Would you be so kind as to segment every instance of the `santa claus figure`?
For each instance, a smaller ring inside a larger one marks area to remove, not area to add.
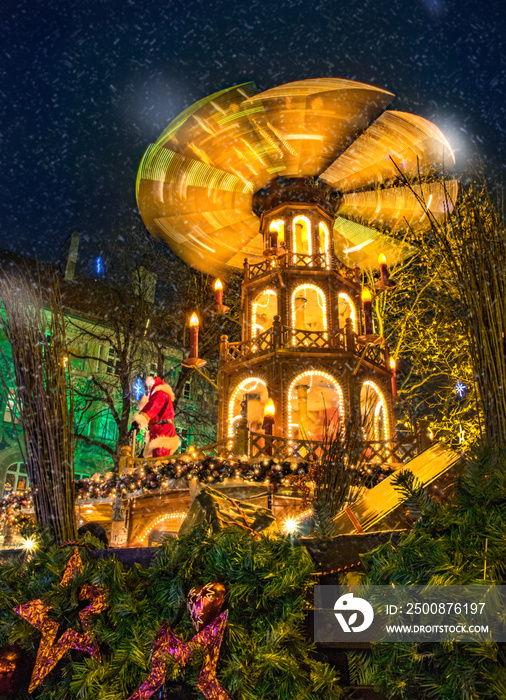
[[[180,445],[180,440],[173,425],[174,411],[173,404],[174,394],[170,386],[158,377],[151,375],[146,379],[146,385],[149,390],[149,394],[146,403],[140,405],[140,411],[133,416],[132,428],[137,429],[149,428],[149,440],[146,445],[144,456],[160,457],[172,455]]]

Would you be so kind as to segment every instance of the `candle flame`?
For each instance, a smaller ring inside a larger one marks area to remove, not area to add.
[[[275,407],[274,403],[272,399],[269,399],[265,405],[264,410],[264,416],[274,416],[275,414]]]
[[[381,253],[378,258],[379,265],[380,264],[386,264],[387,262],[387,261],[386,257],[384,253]]]
[[[223,285],[220,279],[217,278],[215,281],[214,286],[214,290],[216,291],[221,290],[223,289]]]
[[[197,313],[193,313],[190,319],[189,324],[191,326],[198,326],[199,324],[199,320],[197,315],[195,314]]]
[[[395,358],[391,357],[390,360],[390,368],[393,370],[397,369],[396,368],[396,362]]]
[[[372,295],[370,290],[366,287],[364,287],[361,294],[362,302],[368,302],[372,301]]]

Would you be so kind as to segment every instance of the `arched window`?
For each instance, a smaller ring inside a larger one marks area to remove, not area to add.
[[[298,375],[291,383],[288,392],[288,436],[294,438],[321,441],[332,436],[338,424],[342,423],[344,416],[344,400],[342,388],[336,378],[329,373],[321,370],[308,370]]]
[[[291,302],[292,316],[292,328],[300,330],[321,331],[326,331],[328,327],[327,322],[327,309],[326,296],[323,290],[315,284],[304,284],[296,287],[292,294]]]
[[[346,319],[350,318],[352,322],[353,331],[358,332],[357,327],[357,316],[356,309],[349,295],[345,293],[339,293],[338,298],[339,326],[339,328],[344,328]]]
[[[319,222],[319,229],[320,252],[325,254],[325,267],[330,270],[330,241],[329,230],[325,223]]]
[[[390,432],[387,406],[385,398],[382,392],[375,382],[371,381],[365,381],[362,386],[361,391],[361,412],[363,428],[365,433],[366,439],[376,441],[390,440]]]
[[[268,247],[280,247],[285,241],[284,226],[284,222],[282,219],[270,221],[269,230],[274,236],[271,236]],[[276,241],[276,245],[274,245],[274,237],[275,235]]]
[[[252,304],[251,325],[251,337],[255,337],[259,334],[267,330],[272,326],[274,317],[278,312],[277,294],[274,290],[266,289],[259,293],[255,298]]]
[[[293,259],[294,264],[298,263],[303,264],[303,262],[297,260],[297,254],[312,254],[311,225],[309,219],[304,216],[298,216],[293,219],[292,226],[292,237]]]
[[[228,437],[233,438],[236,425],[243,414],[246,417],[249,430],[256,432],[260,432],[264,417],[264,408],[269,398],[266,384],[262,379],[255,377],[251,377],[242,381],[233,391],[230,397],[228,407]]]

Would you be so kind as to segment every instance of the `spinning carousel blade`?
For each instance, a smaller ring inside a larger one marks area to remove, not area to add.
[[[276,173],[284,177],[318,175],[331,165],[357,135],[379,116],[394,96],[385,90],[361,83],[339,79],[323,78],[293,82],[273,88],[248,99],[241,107],[245,109],[257,110],[250,117],[258,132],[273,140],[283,154],[276,162]]]
[[[393,111],[386,111],[367,128],[331,166],[321,174],[321,178],[343,193],[399,179],[401,173],[411,179],[425,176],[435,170],[441,172],[453,168],[455,161],[454,155],[449,143],[442,133],[435,125],[423,118],[413,114]]]
[[[453,180],[443,183],[439,182],[425,183],[421,185],[413,185],[413,191],[407,186],[403,186],[359,192],[345,194],[339,211],[339,215],[357,222],[370,225],[393,232],[412,230],[426,230],[429,226],[429,214],[439,222],[453,210],[458,191],[458,182]]]
[[[337,257],[347,265],[352,267],[356,264],[365,269],[376,269],[378,265],[378,256],[383,253],[391,265],[401,261],[405,259],[414,253],[414,248],[403,242],[389,237],[377,230],[337,216],[334,226],[334,246]]]
[[[233,266],[230,260],[258,234],[258,218],[249,211],[229,210],[158,218],[153,220],[159,235],[165,239],[175,253],[190,265],[204,272],[215,275],[219,270],[221,275],[226,275],[225,266]],[[242,252],[237,267],[242,267],[244,256]]]
[[[257,90],[251,83],[238,86],[201,101],[184,120],[175,120],[154,145],[154,149],[167,148],[189,159],[194,159],[232,174],[246,182],[250,182],[254,190],[260,189],[277,173],[277,165],[282,153],[275,143],[271,135],[256,128],[254,116],[263,110],[261,103],[250,104],[248,100]]]

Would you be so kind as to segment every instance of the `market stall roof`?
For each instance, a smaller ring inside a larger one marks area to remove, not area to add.
[[[191,106],[170,123],[156,142],[147,148],[138,171],[136,187],[139,211],[151,235],[164,239],[181,258],[198,269],[215,274],[229,268],[241,268],[245,256],[253,263],[263,258],[258,216],[252,210],[253,195],[277,178],[313,178],[336,191],[340,203],[334,229],[335,254],[344,262],[369,267],[376,266],[379,253],[385,253],[390,262],[405,258],[410,248],[398,240],[409,228],[416,231],[427,227],[429,214],[440,220],[453,207],[457,194],[456,180],[435,180],[432,175],[444,173],[455,164],[452,148],[437,126],[417,115],[385,109],[394,95],[379,88],[350,80],[322,78],[287,83],[258,94],[254,83],[238,85],[213,94]],[[404,177],[415,185],[414,192],[404,184]]]

